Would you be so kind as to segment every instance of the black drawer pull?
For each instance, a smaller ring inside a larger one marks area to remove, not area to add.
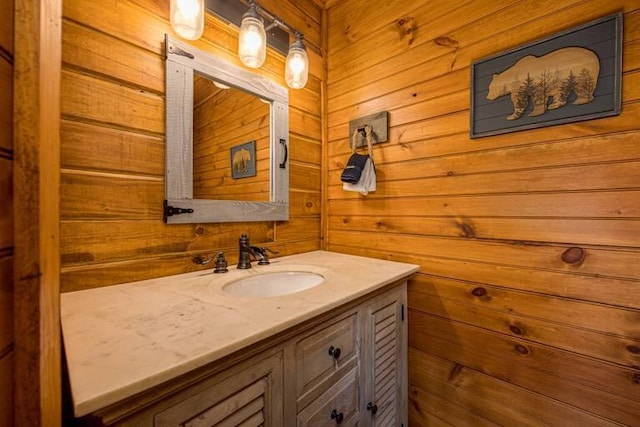
[[[332,411],[330,415],[332,420],[335,420],[336,424],[340,424],[343,422],[344,418],[344,416],[342,412],[338,412],[336,409],[332,410]]]
[[[333,346],[331,346],[328,350],[328,354],[337,360],[340,357],[341,353],[341,352],[340,348],[337,348]]]
[[[366,409],[369,411],[371,411],[372,415],[374,415],[376,414],[378,409],[377,405],[372,403],[373,402],[369,402],[367,405]]]

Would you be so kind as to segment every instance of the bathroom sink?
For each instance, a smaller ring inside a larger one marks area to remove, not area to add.
[[[254,275],[231,282],[223,287],[224,292],[231,295],[245,297],[270,297],[286,295],[302,291],[316,286],[320,284],[324,281],[324,277],[318,273],[299,271],[282,271],[280,272],[273,272]]]

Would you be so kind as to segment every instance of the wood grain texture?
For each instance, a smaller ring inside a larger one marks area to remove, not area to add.
[[[434,394],[451,404],[457,405],[459,411],[464,408],[478,415],[495,421],[502,425],[508,425],[515,423],[520,426],[559,425],[570,427],[591,426],[612,426],[616,424],[571,407],[482,373],[420,351],[412,348],[409,353],[409,361],[417,375],[415,380],[416,388],[410,395],[414,401],[413,407],[418,411],[428,414],[428,410],[420,405],[420,398],[425,394]],[[521,405],[523,401],[529,402],[529,405]]]
[[[14,387],[13,383],[14,371],[14,351],[13,350],[6,352],[0,360],[0,423],[6,426],[10,426],[14,425],[14,418],[13,397]]]
[[[13,245],[14,241],[13,230],[13,97],[13,48],[14,28],[13,24],[14,2],[10,1],[2,1],[0,5],[0,126],[3,130],[0,134],[0,425],[14,426],[14,329],[13,292],[14,288],[13,267]]]
[[[8,250],[12,248],[14,240],[13,233],[14,219],[13,206],[13,181],[12,177],[13,173],[13,161],[0,157],[0,250]]]
[[[10,151],[12,148],[12,112],[13,108],[12,104],[13,100],[12,92],[13,84],[13,65],[4,57],[0,56],[0,125],[3,131],[0,135],[0,148],[6,151]]]
[[[633,379],[638,373],[640,278],[635,267],[640,260],[640,188],[637,181],[638,167],[640,61],[640,5],[617,0],[606,4],[568,0],[544,4],[533,2],[458,2],[454,5],[426,0],[413,0],[407,3],[380,2],[372,13],[360,0],[336,1],[328,10],[327,161],[322,165],[328,182],[325,236],[329,250],[420,264],[421,272],[410,284],[410,425],[637,425],[640,401]],[[473,61],[620,10],[624,13],[623,109],[620,116],[469,140],[469,66]],[[366,197],[343,191],[339,176],[349,155],[348,120],[384,110],[389,111],[389,142],[375,148],[378,189]],[[401,20],[416,22],[415,34],[403,33]],[[365,13],[368,19],[353,19]]]
[[[0,256],[0,354],[4,357],[8,353],[12,351],[14,342],[13,333],[13,257],[10,251],[4,251]],[[0,399],[1,402],[5,399]]]
[[[14,324],[15,352],[14,383],[21,385],[14,389],[15,426],[49,425],[55,427],[61,425],[61,352],[59,291],[60,287],[59,218],[60,132],[61,16],[62,2],[58,0],[47,0],[40,2],[17,2],[14,25],[16,34],[14,65],[14,210],[15,244],[14,259]]]

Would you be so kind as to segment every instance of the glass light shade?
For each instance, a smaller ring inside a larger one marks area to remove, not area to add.
[[[204,29],[204,0],[170,0],[170,17],[171,25],[176,34],[185,39],[192,40],[196,40],[202,36]]]
[[[288,86],[294,89],[301,89],[306,85],[308,78],[309,65],[308,62],[308,56],[305,48],[301,41],[296,41],[291,46],[288,53],[285,66],[285,79]]]
[[[266,34],[263,23],[260,19],[245,15],[242,20],[239,32],[238,50],[239,58],[244,65],[250,68],[259,68],[264,63],[266,56]]]

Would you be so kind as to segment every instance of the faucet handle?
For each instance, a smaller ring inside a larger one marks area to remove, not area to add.
[[[216,273],[224,273],[228,272],[228,264],[226,260],[223,252],[218,252],[216,256],[215,268],[214,268],[213,272]]]
[[[207,258],[205,258],[201,256],[195,256],[192,260],[193,263],[201,265],[205,265],[212,261],[213,259],[213,257]]]
[[[276,255],[280,253],[267,247],[260,247],[252,246],[250,247],[255,254],[260,256],[260,259],[258,261],[258,265],[266,265],[270,264],[269,255],[268,257],[267,252]]]

